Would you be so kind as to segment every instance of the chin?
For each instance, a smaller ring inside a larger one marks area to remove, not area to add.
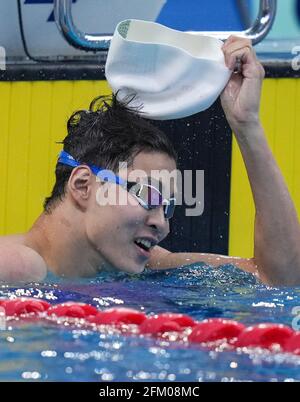
[[[145,264],[143,265],[137,265],[133,263],[129,265],[118,265],[118,267],[117,269],[122,272],[132,273],[134,274],[138,274],[143,272],[145,268]]]

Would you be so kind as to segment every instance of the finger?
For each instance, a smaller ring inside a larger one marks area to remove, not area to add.
[[[228,68],[232,70],[235,68],[237,61],[242,65],[250,63],[257,63],[256,57],[252,51],[249,47],[245,47],[241,49],[238,49],[228,54],[225,54],[225,61]]]
[[[256,54],[252,46],[252,41],[246,38],[239,38],[233,36],[229,38],[229,42],[227,44],[223,45],[222,49],[224,53],[225,59],[227,65],[230,64],[230,60],[231,56],[234,52],[241,51],[244,49],[248,48],[253,54],[254,57],[257,61],[256,56]]]
[[[223,46],[225,48],[234,43],[238,43],[240,42],[245,44],[245,46],[252,46],[252,41],[250,39],[242,37],[238,37],[238,36],[231,35],[225,42]]]
[[[252,77],[257,77],[263,79],[265,75],[264,69],[260,62],[257,59],[255,54],[249,48],[245,48],[236,51],[231,54],[228,60],[228,65],[227,63],[228,68],[232,70],[237,73],[241,73],[245,76]]]
[[[223,52],[229,54],[236,51],[244,48],[248,48],[252,51],[254,52],[254,50],[251,44],[251,43],[246,42],[242,41],[240,41],[232,43],[225,47],[223,47]]]
[[[237,51],[241,51],[244,49],[248,48],[253,54],[256,59],[256,54],[252,46],[251,41],[247,40],[239,40],[231,43],[226,46],[225,48],[225,45],[222,49],[226,60],[231,57],[230,56],[230,55]]]
[[[255,50],[253,48],[250,40],[246,39],[242,39],[228,44],[227,46],[223,46],[222,50],[223,50],[225,57],[231,53],[244,48],[249,48],[253,53],[256,56]]]

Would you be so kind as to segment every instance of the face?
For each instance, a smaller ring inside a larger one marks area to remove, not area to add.
[[[142,207],[132,194],[128,193],[124,188],[112,183],[101,183],[96,177],[93,188],[89,206],[86,214],[85,223],[86,234],[90,243],[98,252],[107,266],[113,267],[119,270],[134,273],[141,273],[150,257],[151,249],[166,237],[169,232],[169,221],[165,218],[162,206],[149,210]],[[176,169],[175,161],[165,154],[161,153],[151,153],[141,152],[134,158],[132,166],[125,169],[120,169],[119,176],[128,181],[147,182],[156,183],[160,180],[162,193],[168,198],[173,195],[175,190],[173,181],[167,175]]]

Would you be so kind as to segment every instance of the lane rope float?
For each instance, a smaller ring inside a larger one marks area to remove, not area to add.
[[[123,334],[129,334],[161,338],[171,341],[182,341],[187,344],[193,345],[197,344],[210,349],[221,346],[225,349],[232,350],[238,348],[261,348],[276,352],[283,352],[292,353],[300,356],[300,333],[282,324],[263,323],[247,327],[237,321],[220,318],[210,318],[199,322],[187,315],[168,312],[154,315],[149,315],[134,309],[121,307],[99,310],[92,305],[75,302],[69,302],[58,304],[50,304],[44,300],[33,298],[16,298],[12,299],[0,299],[0,308],[5,314],[5,319],[8,324],[27,322],[39,322],[44,321],[59,324],[77,325],[100,331],[113,328]]]

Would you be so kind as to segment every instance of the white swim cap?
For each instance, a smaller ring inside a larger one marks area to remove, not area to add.
[[[127,20],[119,23],[112,39],[107,59],[105,71],[107,80],[114,93],[118,93],[117,97],[121,101],[136,93],[136,97],[129,105],[136,106],[143,105],[142,111],[145,118],[161,120],[166,120],[186,117],[204,110],[211,106],[225,87],[232,72],[226,67],[222,47],[223,42],[212,37],[177,31],[156,23],[138,20]]]

